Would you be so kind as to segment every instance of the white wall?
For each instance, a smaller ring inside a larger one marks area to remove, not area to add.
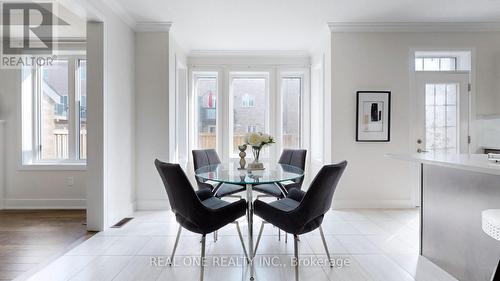
[[[476,123],[478,135],[478,148],[481,150],[477,153],[482,153],[482,149],[486,148],[495,149],[500,149],[500,114],[495,116],[482,116],[481,119],[477,120]]]
[[[106,14],[104,23],[105,31],[105,92],[106,98],[104,111],[105,129],[105,143],[106,163],[105,172],[107,188],[108,218],[108,225],[112,225],[132,213],[134,208],[133,204],[135,200],[135,92],[134,31],[116,15],[110,12]]]
[[[0,119],[5,120],[5,159],[4,180],[5,184],[4,189],[4,208],[14,209],[23,208],[85,208],[86,188],[85,171],[64,171],[26,170],[20,169],[21,157],[20,145],[21,141],[21,130],[20,108],[21,84],[21,71],[12,69],[0,69]],[[68,177],[74,177],[74,186],[68,186]]]
[[[5,163],[4,144],[4,135],[5,137],[4,128],[4,124],[5,124],[4,120],[0,120],[0,210],[3,209],[4,200],[4,187],[5,183],[4,172]]]
[[[163,161],[169,161],[169,65],[169,32],[137,32],[135,40],[135,64],[136,68],[135,75],[136,82],[135,86],[136,92],[135,104],[136,108],[136,191],[137,209],[163,209],[168,208],[168,203],[163,185],[154,165],[154,160],[157,158]]]
[[[107,199],[105,164],[106,166],[106,155],[104,151],[105,145],[105,128],[104,113],[106,105],[105,92],[105,82],[104,78],[105,68],[105,43],[104,24],[101,22],[87,22],[87,44],[88,48],[87,55],[87,132],[87,187],[86,191],[87,205],[86,220],[87,218],[87,229],[97,231],[105,229],[108,223],[106,197]]]
[[[322,40],[312,53],[311,60],[311,123],[311,131],[310,135],[311,143],[311,148],[309,152],[310,160],[310,165],[307,171],[307,175],[305,181],[306,184],[311,181],[324,164],[331,162],[331,122],[327,122],[331,119],[331,56],[331,33],[327,27]]]
[[[408,181],[411,173],[410,164],[384,158],[385,153],[408,153],[412,150],[410,136],[411,125],[410,118],[411,107],[410,100],[410,48],[476,48],[477,67],[476,100],[478,113],[491,113],[499,110],[498,104],[500,72],[500,33],[431,33],[413,32],[345,33],[332,33],[332,106],[333,110],[332,125],[332,143],[334,160],[347,159],[350,163],[337,193],[335,207],[408,207],[412,206],[412,184]],[[356,90],[392,90],[391,143],[355,143],[355,110]]]
[[[89,181],[87,191],[88,205],[87,216],[88,230],[102,230],[131,215],[134,209],[135,192],[135,96],[134,33],[130,26],[108,7],[99,1],[90,0],[83,2],[78,2],[86,8],[89,22],[87,26],[88,38],[87,54],[88,58],[88,126],[88,172]]]

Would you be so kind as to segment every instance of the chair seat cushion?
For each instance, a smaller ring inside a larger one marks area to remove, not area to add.
[[[300,202],[298,202],[292,199],[288,198],[284,198],[284,199],[274,201],[274,202],[269,203],[269,205],[279,210],[284,212],[288,212],[293,210],[299,206]]]
[[[261,184],[253,186],[253,190],[260,192],[264,194],[272,196],[278,198],[282,198],[284,197],[282,193],[280,188],[275,184]]]
[[[215,197],[212,197],[202,201],[202,204],[206,207],[210,208],[211,209],[217,209],[221,208],[230,204],[230,203]]]
[[[214,195],[219,198],[231,195],[245,190],[245,187],[240,185],[233,184],[223,183],[221,187],[218,189],[216,194]]]
[[[319,227],[323,219],[323,215],[307,222],[301,222],[303,219],[299,218],[305,214],[298,214],[295,211],[301,203],[290,198],[285,198],[269,203],[258,200],[254,201],[254,213],[267,222],[291,234],[300,235],[311,231]]]

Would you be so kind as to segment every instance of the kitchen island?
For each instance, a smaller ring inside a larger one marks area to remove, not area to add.
[[[420,250],[421,254],[461,281],[489,281],[500,259],[500,241],[494,240],[482,231],[481,212],[486,209],[500,209],[500,165],[488,162],[486,155],[472,154],[442,154],[425,153],[421,154],[392,154],[386,156],[395,159],[416,162],[420,164],[421,174],[421,227]]]

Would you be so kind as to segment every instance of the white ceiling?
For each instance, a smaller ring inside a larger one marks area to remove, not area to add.
[[[477,22],[500,21],[500,0],[139,0],[116,0],[135,22],[173,22],[172,30],[177,42],[187,50],[309,50],[317,44],[322,33],[326,30],[327,22],[370,22],[374,21],[387,22],[391,21],[404,22],[449,22],[466,21]]]

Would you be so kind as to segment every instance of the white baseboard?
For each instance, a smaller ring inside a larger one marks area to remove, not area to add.
[[[86,199],[3,199],[3,209],[86,209]]]
[[[169,201],[165,199],[140,199],[142,200],[137,200],[135,203],[135,210],[170,210],[170,208]]]
[[[415,208],[414,204],[411,199],[405,200],[344,200],[334,200],[333,205],[333,209],[337,209],[360,208],[368,208],[366,209],[375,208],[389,208],[387,209],[396,208]]]

